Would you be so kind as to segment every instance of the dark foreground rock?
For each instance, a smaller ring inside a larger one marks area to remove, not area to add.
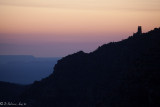
[[[159,107],[160,105],[160,29],[157,28],[147,33],[141,34],[137,34],[119,42],[114,42],[107,44],[103,45],[93,52],[87,54],[81,51],[71,55],[65,57],[58,61],[54,68],[54,72],[48,77],[31,85],[31,87],[21,95],[20,99],[27,102],[28,106],[33,107]]]

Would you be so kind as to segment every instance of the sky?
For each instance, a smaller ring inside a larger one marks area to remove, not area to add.
[[[90,52],[94,50],[101,45],[105,43],[118,41],[126,38],[136,32],[139,25],[143,26],[141,31],[146,32],[160,26],[160,0],[0,0],[0,55],[33,55],[39,57],[63,57],[81,50],[85,52]]]

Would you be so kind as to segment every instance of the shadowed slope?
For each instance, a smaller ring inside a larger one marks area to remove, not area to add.
[[[160,97],[160,85],[159,87],[160,79],[159,80],[160,75],[160,29],[156,29],[144,34],[133,36],[119,42],[115,42],[103,45],[93,52],[88,54],[81,51],[63,58],[55,65],[53,74],[39,82],[35,82],[31,87],[31,88],[24,93],[21,98],[25,101],[27,101],[30,106],[39,106],[52,107],[50,106],[59,107],[136,107],[156,107],[160,106],[158,100]]]

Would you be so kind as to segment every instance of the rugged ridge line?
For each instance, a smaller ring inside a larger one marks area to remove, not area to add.
[[[119,42],[112,42],[108,44],[103,45],[93,52],[89,53],[85,53],[82,51],[67,56],[58,61],[54,68],[54,72],[48,77],[40,81],[35,82],[20,98],[28,103],[28,106],[50,107],[54,106],[55,107],[152,107],[156,107],[160,106],[159,100],[160,98],[160,85],[159,87],[160,79],[159,80],[160,75],[160,28],[155,28],[155,29],[146,33],[141,34],[137,34]]]

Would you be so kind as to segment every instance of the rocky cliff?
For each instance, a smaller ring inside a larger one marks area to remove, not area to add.
[[[93,52],[89,53],[85,53],[82,51],[67,56],[58,61],[54,68],[54,72],[48,77],[31,85],[30,89],[21,95],[20,99],[27,102],[28,106],[51,107],[159,107],[160,105],[159,101],[160,97],[160,48],[160,28],[155,28],[155,29],[146,33],[140,34],[142,35],[131,36],[127,39],[117,42],[113,42],[103,45]]]

